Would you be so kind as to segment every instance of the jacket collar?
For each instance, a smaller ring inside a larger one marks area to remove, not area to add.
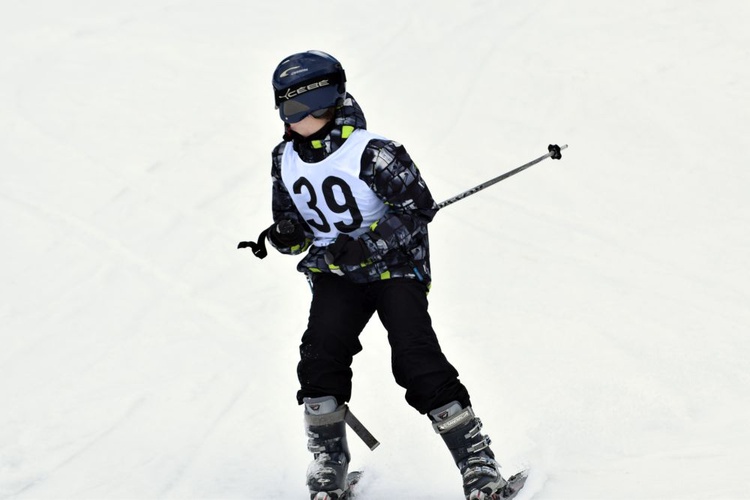
[[[293,147],[303,161],[307,163],[317,163],[336,151],[346,140],[353,131],[359,129],[366,129],[366,120],[363,112],[359,105],[351,95],[347,94],[341,106],[337,108],[333,120],[316,133],[308,137],[303,137],[290,130],[288,126],[285,127],[284,141],[293,141]]]

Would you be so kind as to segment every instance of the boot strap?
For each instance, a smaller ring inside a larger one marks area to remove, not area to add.
[[[337,410],[331,413],[320,415],[313,415],[306,412],[305,415],[306,422],[310,427],[332,425],[344,421],[363,441],[372,451],[378,447],[380,443],[354,415],[349,409],[347,405],[341,405]]]
[[[456,428],[466,424],[468,422],[475,417],[472,407],[467,407],[457,414],[441,421],[433,423],[433,427],[436,433],[440,434],[444,434],[449,432]]]

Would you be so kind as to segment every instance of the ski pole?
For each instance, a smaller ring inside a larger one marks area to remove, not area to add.
[[[560,146],[552,144],[548,146],[548,153],[525,164],[474,187],[438,204],[438,208],[441,209],[489,187],[528,168],[542,161],[547,158],[558,159],[562,159],[561,151],[567,148],[567,145]]]

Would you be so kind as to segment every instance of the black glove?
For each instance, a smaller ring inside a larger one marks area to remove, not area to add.
[[[295,223],[290,220],[282,220],[270,228],[268,235],[277,246],[290,247],[303,243],[305,239],[304,231],[301,225]]]
[[[328,246],[325,255],[325,260],[328,265],[359,265],[370,257],[370,253],[365,244],[359,239],[353,239],[347,234],[341,233],[334,242]]]

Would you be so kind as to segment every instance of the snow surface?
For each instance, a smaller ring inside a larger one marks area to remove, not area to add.
[[[547,143],[570,144],[561,162],[548,161],[440,212],[431,226],[434,284],[430,297],[434,323],[449,358],[458,367],[507,471],[526,464],[534,468],[524,499],[750,498],[750,265],[750,169],[745,148],[750,138],[750,5],[746,0],[554,1],[369,1],[5,0],[0,1],[0,347],[0,499],[302,499],[307,461],[301,412],[295,401],[297,344],[305,324],[310,293],[292,258],[274,253],[261,262],[235,246],[270,224],[270,151],[282,134],[269,85],[274,66],[287,54],[314,48],[333,52],[346,66],[350,90],[363,105],[372,130],[405,143],[439,202],[546,152]],[[367,468],[362,499],[461,499],[460,478],[428,421],[408,407],[390,374],[388,345],[376,319],[363,333],[364,352],[356,358],[353,410],[383,444],[373,453],[353,438],[354,466]]]

